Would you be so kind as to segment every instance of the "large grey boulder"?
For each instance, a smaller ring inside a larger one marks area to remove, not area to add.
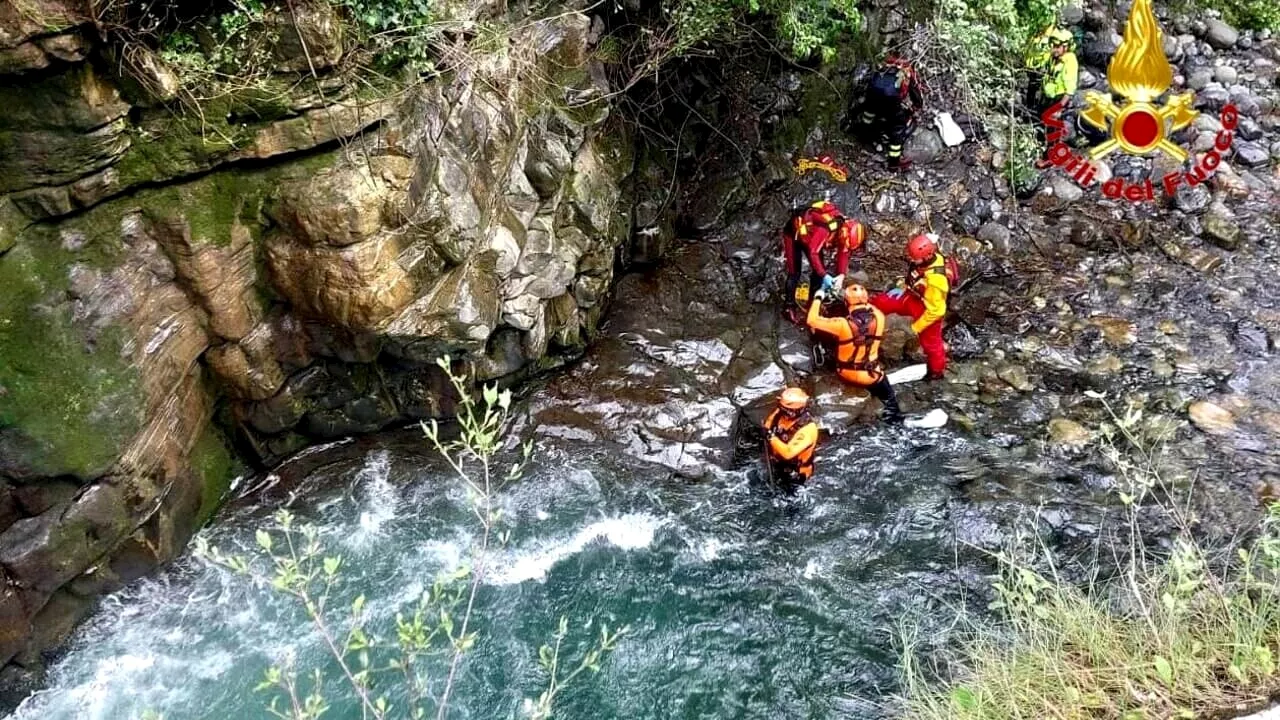
[[[1213,47],[1220,50],[1229,50],[1235,46],[1239,38],[1239,33],[1236,29],[1219,19],[1211,18],[1206,21],[1205,40]]]

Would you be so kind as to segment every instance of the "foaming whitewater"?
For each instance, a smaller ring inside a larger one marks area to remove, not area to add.
[[[533,580],[545,580],[549,570],[559,562],[582,551],[596,541],[624,550],[646,549],[653,543],[655,532],[662,524],[662,520],[646,514],[634,513],[617,517],[601,519],[582,528],[570,537],[561,541],[539,542],[534,549],[518,550],[500,559],[496,567],[487,574],[486,579],[490,584],[505,585]]]
[[[350,536],[348,544],[355,548],[367,547],[372,540],[381,535],[384,525],[395,518],[400,499],[396,490],[389,481],[390,465],[389,451],[383,450],[372,454],[369,463],[360,470],[355,480],[360,506],[357,530]]]

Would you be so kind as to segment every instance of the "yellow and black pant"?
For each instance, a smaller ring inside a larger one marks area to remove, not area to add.
[[[890,162],[895,164],[901,161],[904,145],[910,133],[912,114],[906,104],[900,100],[872,95],[857,110],[857,120],[867,131],[864,136],[869,137],[879,136],[885,140],[888,146],[886,155]]]

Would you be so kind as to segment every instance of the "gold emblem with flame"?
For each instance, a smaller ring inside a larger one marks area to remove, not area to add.
[[[1091,91],[1084,94],[1086,107],[1081,116],[1083,120],[1102,130],[1110,129],[1111,137],[1090,151],[1091,158],[1099,159],[1119,148],[1132,155],[1144,155],[1158,149],[1180,162],[1187,160],[1187,152],[1169,140],[1167,136],[1189,125],[1199,113],[1192,109],[1193,92],[1171,95],[1160,107],[1153,104],[1172,85],[1173,69],[1163,53],[1162,35],[1154,14],[1151,0],[1135,0],[1126,24],[1123,41],[1108,65],[1107,77],[1111,91],[1128,100],[1123,106],[1117,106],[1107,94]]]

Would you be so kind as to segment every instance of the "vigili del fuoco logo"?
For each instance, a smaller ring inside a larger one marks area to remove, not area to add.
[[[1065,132],[1061,116],[1066,100],[1060,101],[1044,112],[1041,118],[1048,129],[1049,160],[1085,189],[1094,185],[1099,161],[1118,150],[1138,157],[1161,153],[1185,165],[1189,157],[1187,151],[1169,139],[1172,134],[1190,125],[1200,113],[1192,108],[1194,93],[1171,94],[1160,104],[1155,104],[1172,86],[1173,68],[1164,55],[1161,32],[1154,14],[1151,0],[1135,0],[1126,23],[1123,41],[1108,64],[1107,77],[1111,93],[1125,98],[1122,104],[1116,104],[1108,94],[1092,91],[1085,93],[1085,106],[1079,118],[1085,123],[1110,134],[1109,138],[1089,150],[1086,156],[1078,154],[1064,142]],[[1211,178],[1231,146],[1239,117],[1235,105],[1227,104],[1220,113],[1221,128],[1212,148],[1197,157],[1189,169],[1167,174],[1158,181],[1164,194],[1171,197],[1180,185],[1194,186]],[[1134,184],[1118,176],[1101,184],[1104,197],[1140,202],[1154,200],[1156,189],[1151,178]]]

